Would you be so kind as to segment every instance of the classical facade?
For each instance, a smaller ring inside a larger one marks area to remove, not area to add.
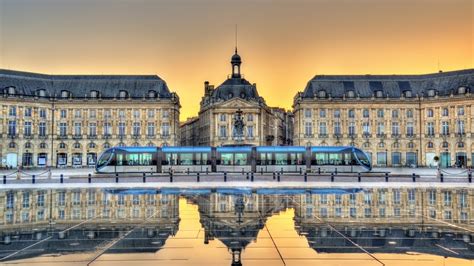
[[[180,105],[178,96],[174,93],[170,92],[164,80],[152,75],[48,75],[5,70],[0,70],[0,165],[4,167],[59,166],[94,166],[97,157],[104,149],[115,146],[155,146],[178,145],[179,115]]]
[[[288,122],[288,112],[279,108],[272,108],[266,105],[265,101],[258,93],[257,88],[255,83],[251,83],[245,79],[241,73],[240,68],[242,63],[241,58],[236,49],[234,54],[231,59],[232,73],[221,85],[215,88],[206,81],[204,85],[204,95],[201,101],[198,120],[188,123],[184,123],[181,128],[181,132],[188,132],[193,131],[192,127],[197,127],[198,136],[192,141],[184,141],[184,143],[200,146],[247,145],[287,145],[291,139],[289,135],[283,135],[288,132],[287,127],[292,126]]]
[[[328,75],[316,76],[309,81],[304,91],[297,94],[294,99],[294,145],[351,145],[360,147],[369,154],[374,165],[381,166],[434,166],[438,164],[442,167],[459,166],[472,166],[474,154],[474,127],[473,123],[474,113],[472,88],[474,88],[474,69],[419,75]]]

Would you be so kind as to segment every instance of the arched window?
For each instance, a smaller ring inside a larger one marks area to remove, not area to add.
[[[382,98],[383,96],[383,91],[381,90],[379,90],[375,92],[376,97],[378,98]]]
[[[16,146],[15,142],[10,142],[8,146],[8,147],[12,149],[15,148],[16,148]]]
[[[8,90],[8,94],[11,95],[15,95],[16,94],[16,90],[15,87],[9,87]]]
[[[433,141],[432,143],[431,141],[427,143],[427,148],[431,149],[435,147],[434,146]]]
[[[464,148],[465,147],[464,142],[458,142],[457,145],[458,148]]]
[[[99,92],[95,90],[92,90],[90,93],[90,97],[93,98],[97,98],[99,96]]]
[[[119,98],[124,99],[126,98],[128,94],[127,91],[123,90],[122,89],[119,93]]]
[[[81,148],[81,144],[77,142],[75,144],[74,142],[74,146],[73,144],[74,149],[80,149]]]
[[[449,143],[445,141],[442,143],[442,148],[449,148]]]
[[[318,93],[318,97],[321,98],[326,98],[326,91],[322,90],[321,89]]]
[[[106,143],[103,144],[103,148],[106,149],[110,148],[110,144],[106,142]]]
[[[409,149],[413,149],[414,147],[414,143],[413,142],[409,142],[407,145],[408,150]]]
[[[381,141],[378,145],[379,148],[384,148],[385,146],[386,145],[382,142]]]
[[[65,99],[69,97],[69,92],[66,90],[62,90],[61,93],[61,98],[64,98]]]
[[[228,99],[231,99],[233,97],[233,93],[229,93],[228,95]]]
[[[408,90],[404,92],[404,97],[409,98],[413,97],[412,96],[412,91]]]
[[[96,144],[92,142],[91,143],[90,142],[88,146],[91,150],[92,149],[96,148]]]
[[[39,89],[37,92],[37,96],[42,97],[46,97],[46,93],[45,89]]]
[[[400,147],[398,146],[400,146],[398,142],[394,142],[396,143],[393,143],[392,147],[396,149]]]
[[[43,142],[39,144],[39,148],[42,149],[46,149],[47,147],[46,143]]]
[[[427,112],[427,117],[433,117],[434,116],[434,112],[433,109],[428,109]]]
[[[351,90],[347,92],[347,97],[350,98],[354,98],[355,96],[355,92]]]
[[[434,97],[436,94],[436,90],[432,89],[429,89],[428,92],[428,97]]]
[[[363,145],[363,148],[370,148],[370,143],[369,142],[365,142]]]
[[[465,86],[460,86],[458,89],[458,94],[465,94],[467,91]]]
[[[58,148],[61,149],[66,149],[66,147],[67,147],[65,143],[61,142],[60,144],[59,142]]]
[[[152,98],[150,99],[156,98],[156,92],[154,90],[150,90],[148,93],[148,98]]]
[[[24,146],[26,150],[27,149],[29,149],[33,146],[32,145],[30,142],[26,142]]]

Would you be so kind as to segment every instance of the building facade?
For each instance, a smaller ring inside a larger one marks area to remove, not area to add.
[[[174,93],[170,92],[164,80],[152,75],[135,76],[121,75],[48,75],[5,70],[0,70],[0,139],[0,164],[4,167],[93,166],[98,155],[105,149],[115,146],[162,146],[179,144],[179,112],[180,108],[179,97]]]
[[[288,135],[283,135],[288,132],[287,128],[293,125],[287,123],[289,113],[280,108],[272,108],[267,105],[262,97],[258,93],[257,88],[255,83],[251,83],[244,78],[240,70],[242,60],[236,49],[234,54],[231,59],[232,73],[223,83],[216,88],[206,81],[204,85],[204,95],[201,101],[198,120],[191,123],[184,123],[181,128],[181,132],[188,132],[194,130],[191,128],[197,126],[198,137],[194,140],[181,142],[198,146],[250,145],[287,145],[292,137]]]
[[[465,167],[473,165],[474,151],[474,131],[473,122],[474,114],[472,89],[474,85],[474,69],[420,75],[380,75],[316,76],[309,81],[304,91],[297,94],[294,99],[294,145],[350,145],[360,147],[367,152],[374,165],[381,166],[434,166],[438,165],[442,167],[461,166]]]

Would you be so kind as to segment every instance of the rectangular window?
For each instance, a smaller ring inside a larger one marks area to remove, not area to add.
[[[27,117],[31,117],[32,115],[32,108],[30,107],[26,107],[24,112],[24,116]]]
[[[447,136],[445,135],[449,135],[449,122],[447,121],[443,121],[441,127],[441,134]]]
[[[133,136],[139,136],[140,134],[140,122],[134,122],[133,125]]]
[[[437,196],[436,191],[437,190],[430,190],[429,193],[429,204],[431,205],[435,205],[436,203]]]
[[[351,137],[352,136],[356,135],[356,131],[355,122],[350,122],[349,125],[348,129],[348,133]]]
[[[383,118],[384,116],[384,110],[382,109],[378,109],[377,112],[377,117],[379,118]]]
[[[377,122],[377,135],[383,135],[384,133],[384,124],[383,122],[379,122],[378,124]]]
[[[392,135],[398,136],[399,134],[399,123],[397,122],[392,122]]]
[[[310,122],[305,122],[305,136],[312,136],[312,123]]]
[[[80,118],[82,116],[81,111],[80,109],[76,109],[74,113],[75,118]]]
[[[111,110],[109,109],[105,109],[104,112],[104,118],[106,119],[110,119],[111,117]]]
[[[95,123],[89,123],[89,136],[94,137],[97,135],[97,130],[96,132],[97,124]]]
[[[125,118],[125,110],[121,109],[120,111],[119,109],[119,118]]]
[[[221,125],[219,128],[219,136],[222,137],[227,137],[227,126]]]
[[[125,137],[126,131],[126,127],[125,122],[120,122],[118,126],[118,130],[119,136],[123,137],[124,135]]]
[[[46,118],[46,109],[43,108],[39,110],[39,114],[40,118]]]
[[[155,116],[155,110],[153,109],[149,109],[147,113],[148,113],[148,118],[154,118]]]
[[[16,134],[16,121],[8,121],[8,135],[11,136],[15,136]]]
[[[452,196],[451,191],[444,191],[444,206],[450,206],[452,201]]]
[[[334,134],[337,135],[341,135],[341,122],[334,122]]]
[[[427,134],[430,136],[434,136],[435,132],[434,127],[434,122],[428,122],[427,125]]]
[[[133,114],[134,118],[140,118],[140,110],[135,109],[134,111],[133,109]]]
[[[320,122],[319,125],[319,134],[322,135],[327,135],[327,133],[326,122]]]
[[[457,134],[461,134],[461,135],[465,134],[465,132],[464,121],[462,120],[457,120],[456,127]]]
[[[75,123],[74,124],[74,136],[78,137],[82,135],[81,128],[82,127],[81,123],[77,122]]]
[[[165,109],[162,111],[162,117],[164,118],[168,118],[169,116],[169,111]]]
[[[305,118],[311,118],[312,116],[312,114],[311,109],[305,109],[305,113],[304,111],[305,115]]]
[[[67,123],[63,122],[61,122],[60,124],[59,122],[60,136],[64,137],[67,136]]]
[[[413,122],[408,122],[407,124],[406,131],[406,135],[410,137],[413,136],[414,136],[414,126]]]
[[[32,132],[32,122],[28,121],[26,122],[24,122],[24,136],[31,136]]]
[[[149,122],[147,125],[147,135],[150,136],[154,136],[155,134],[155,124],[153,122]]]
[[[40,122],[39,125],[39,136],[43,136],[42,137],[46,136],[46,122]]]
[[[92,118],[96,118],[96,110],[93,109],[89,111],[89,117]]]
[[[392,152],[392,165],[401,165],[401,153],[399,152]]]
[[[320,109],[319,116],[322,118],[326,117],[326,110],[324,109]]]
[[[107,136],[111,136],[112,134],[112,124],[109,122],[105,122],[104,125],[104,135]]]
[[[334,112],[334,118],[340,118],[341,114],[340,109],[335,109]]]
[[[253,126],[247,126],[247,135],[249,138],[253,138],[254,136],[253,130]]]
[[[15,118],[17,114],[17,110],[16,106],[10,106],[9,111],[9,116],[14,116]]]
[[[457,111],[458,115],[459,116],[460,116],[464,115],[465,111],[464,113],[464,107],[463,106],[459,106],[458,109],[458,113]]]
[[[162,136],[167,137],[170,135],[170,124],[167,122],[163,122],[162,125]]]
[[[392,191],[393,195],[393,204],[400,204],[401,200],[401,194],[400,190],[396,189]]]
[[[370,135],[371,130],[370,129],[370,123],[368,122],[364,122],[363,125],[363,134],[366,135]]]
[[[61,109],[60,112],[60,118],[67,118],[67,110],[63,109]]]

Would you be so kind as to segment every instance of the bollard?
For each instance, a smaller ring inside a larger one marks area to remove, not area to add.
[[[64,181],[63,174],[60,174],[60,183],[63,183]]]
[[[331,173],[331,182],[334,182],[334,173]]]
[[[170,183],[174,182],[173,181],[173,173],[170,171],[169,173]]]
[[[284,171],[282,167],[281,169],[281,173],[283,176]]]
[[[190,169],[188,167],[187,169],[187,175],[191,174],[190,173]]]
[[[472,173],[470,168],[468,171],[468,182],[471,183],[472,183]]]
[[[388,182],[389,180],[389,175],[387,171],[385,174],[385,182]]]
[[[263,175],[263,166],[260,170],[261,175]]]
[[[224,172],[224,182],[227,182],[227,174],[228,173]]]
[[[337,176],[337,168],[335,168],[335,173]]]
[[[302,173],[302,168],[300,166],[299,171],[300,176]]]
[[[118,183],[119,183],[119,176],[117,172],[115,175],[115,182]]]
[[[91,181],[91,175],[89,172],[88,177],[88,183],[91,183],[92,179]]]
[[[280,173],[277,173],[277,177],[279,183],[280,181]]]
[[[200,182],[200,174],[201,173],[197,172],[197,182]]]
[[[32,175],[32,184],[35,184],[36,180],[35,182],[35,175]]]
[[[358,182],[361,182],[361,174],[362,173],[358,172]]]
[[[244,175],[244,168],[242,168],[242,175]],[[248,176],[248,173],[247,174]],[[247,179],[248,179],[248,178],[247,177]]]
[[[5,183],[7,182],[6,175],[3,175],[3,184],[7,184]]]
[[[142,182],[145,183],[146,183],[146,175],[147,174],[143,173],[142,178]]]
[[[304,175],[304,182],[307,182],[307,172],[305,172]]]
[[[276,175],[274,171],[273,173],[273,180],[275,180],[275,175]]]
[[[254,174],[252,171],[251,176],[251,182],[254,182]]]
[[[318,174],[320,175],[321,174],[321,170],[318,166]]]
[[[210,174],[209,173],[208,171],[209,171],[207,167],[206,168],[206,175]]]
[[[247,181],[249,178],[249,173],[247,171],[246,176]]]
[[[416,182],[416,176],[414,172],[412,175],[412,181],[415,182]]]
[[[442,172],[440,175],[440,182],[443,183],[444,181],[444,175]]]

